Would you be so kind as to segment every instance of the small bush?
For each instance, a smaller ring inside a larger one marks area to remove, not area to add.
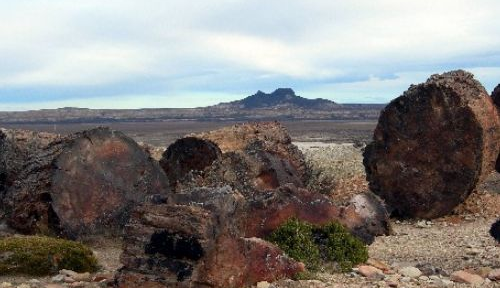
[[[315,271],[319,268],[320,260],[320,253],[318,245],[314,242],[313,231],[313,226],[307,223],[294,219],[290,219],[271,234],[268,240],[274,243],[284,251],[289,256],[296,260],[303,262],[306,266],[308,270]]]
[[[368,261],[368,251],[364,243],[356,237],[352,236],[346,228],[337,222],[333,222],[320,228],[315,231],[315,235],[320,243],[324,243],[323,247],[325,252],[326,260],[336,262],[343,272],[351,270],[354,265]]]
[[[340,271],[349,271],[354,265],[365,262],[368,258],[368,252],[367,248],[363,242],[350,234],[350,232],[340,224],[335,222],[322,226],[316,226],[294,219],[290,219],[271,234],[268,240],[274,243],[284,251],[289,256],[304,263],[309,271],[317,271],[322,262],[336,262]]]
[[[11,274],[24,274],[37,276],[55,274],[61,269],[67,269],[79,272],[94,272],[98,269],[97,261],[91,250],[82,244],[77,242],[54,238],[34,236],[23,236],[21,237],[9,237],[0,239],[0,275]]]

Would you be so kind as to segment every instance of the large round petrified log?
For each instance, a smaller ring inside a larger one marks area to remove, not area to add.
[[[498,154],[499,120],[498,115],[491,99],[481,84],[473,78],[472,74],[460,70],[432,76],[423,84],[412,86],[401,96],[392,101],[382,112],[374,134],[374,141],[365,148],[364,163],[371,190],[383,198],[395,211],[400,216],[423,218],[434,218],[448,214],[470,194],[480,182],[493,170]]]
[[[83,234],[93,234],[118,231],[128,220],[129,212],[137,203],[141,203],[147,195],[169,192],[168,180],[162,170],[133,140],[122,133],[105,128],[97,128],[92,130],[77,133],[53,142],[40,152],[31,155],[19,177],[7,191],[5,200],[8,223],[14,228],[24,233],[57,232],[73,238]]]
[[[39,153],[44,149],[52,142],[60,138],[60,135],[48,133],[24,130],[10,129],[0,129],[0,201],[3,200],[5,193],[18,177],[19,174],[25,166],[30,155]]]
[[[212,141],[219,146],[223,153],[234,152],[240,153],[241,152],[246,153],[250,146],[257,142],[261,143],[260,149],[266,152],[273,154],[282,159],[287,160],[296,172],[300,180],[304,182],[308,179],[309,173],[302,152],[293,144],[286,128],[278,122],[259,122],[251,123],[239,124],[204,133],[192,135],[192,136]]]
[[[171,185],[175,187],[179,181],[181,181],[192,171],[203,171],[208,166],[221,157],[222,153],[218,146],[211,141],[193,137],[186,137],[178,140],[168,147],[166,151],[164,152],[160,161],[160,164],[166,173]]]

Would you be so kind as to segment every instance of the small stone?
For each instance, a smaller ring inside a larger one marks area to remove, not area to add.
[[[28,283],[34,284],[38,284],[41,282],[37,279],[32,279],[28,281],[30,282]]]
[[[411,278],[409,277],[403,277],[399,280],[402,282],[407,283],[411,281]]]
[[[450,279],[455,282],[460,283],[465,283],[469,284],[478,285],[483,284],[484,280],[481,276],[474,274],[469,273],[465,271],[457,271],[453,273],[452,272]]]
[[[0,284],[0,288],[10,288],[14,286],[9,282],[3,282]]]
[[[390,280],[386,282],[387,286],[392,287],[398,287],[399,285],[400,284],[396,281]]]
[[[85,272],[87,273],[78,273],[73,276],[71,276],[75,281],[80,282],[89,282],[93,279],[92,278],[90,274],[91,273]]]
[[[415,278],[422,276],[422,273],[418,268],[414,267],[404,267],[400,269],[399,268],[399,272],[402,276],[406,277]]]
[[[68,283],[73,283],[76,281],[72,278],[67,276],[66,275],[63,281],[63,282]]]
[[[492,280],[493,281],[500,281],[500,269],[495,269],[491,271],[488,274],[488,279]]]
[[[24,284],[21,284],[15,287],[18,288],[30,288],[32,287],[28,284],[22,283]]]
[[[97,273],[92,279],[93,282],[100,282],[113,280],[114,276],[112,273]]]
[[[85,287],[85,284],[87,283],[80,281],[78,282],[76,282],[69,284],[69,287],[79,288],[81,287]]]
[[[381,270],[385,272],[385,271],[390,270],[390,266],[383,262],[382,261],[371,258],[365,263],[368,265],[372,266]]]
[[[375,267],[368,265],[362,265],[358,267],[358,273],[365,277],[372,280],[377,279],[383,280],[385,277],[382,271],[379,269]]]
[[[74,271],[66,269],[63,269],[59,271],[59,274],[64,275],[68,277],[72,277],[73,279],[73,276],[77,275],[78,273]]]
[[[258,282],[256,286],[258,288],[268,288],[272,285],[269,282],[265,281],[260,281],[262,282]]]
[[[493,269],[489,267],[479,267],[481,268],[468,269],[464,270],[469,273],[478,275],[482,277],[483,278],[487,278],[489,274]]]
[[[425,282],[429,281],[429,277],[425,276],[421,276],[417,278],[419,279],[417,280],[421,281],[425,281]]]
[[[61,274],[59,274],[57,275],[52,277],[51,280],[53,282],[63,282],[65,280],[66,276]]]

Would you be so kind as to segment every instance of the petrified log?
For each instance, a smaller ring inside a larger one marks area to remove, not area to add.
[[[499,219],[494,223],[493,223],[490,229],[490,234],[496,241],[500,243],[500,219]]]
[[[491,96],[494,102],[497,107],[500,107],[500,84],[496,86],[492,92],[492,94]]]
[[[160,165],[166,173],[170,183],[174,189],[187,175],[189,173],[194,171],[201,172],[208,166],[221,157],[222,153],[218,146],[210,140],[206,140],[193,137],[187,137],[178,140],[171,144],[163,154],[160,161]]]
[[[204,133],[191,135],[195,137],[209,140],[215,143],[219,146],[223,153],[232,152],[243,152],[256,142],[260,142],[261,148],[264,151],[277,156],[278,158],[287,160],[296,172],[298,177],[305,183],[309,175],[302,152],[296,146],[292,144],[291,139],[286,129],[278,122],[260,122],[256,123],[251,123],[239,124]]]
[[[4,201],[9,225],[23,233],[35,233],[51,231],[73,238],[83,234],[93,234],[117,231],[127,222],[130,209],[150,194],[167,193],[169,189],[168,180],[160,167],[133,140],[122,133],[105,128],[98,128],[78,133],[52,142],[38,152],[31,155],[16,180],[6,193]]]
[[[40,153],[52,142],[60,138],[60,136],[56,134],[23,130],[0,129],[0,202],[4,199],[5,194],[7,190],[14,182],[18,177],[19,173],[23,170],[29,158],[33,155]]]
[[[163,205],[145,205],[139,208],[134,212],[130,222],[127,226],[125,235],[124,250],[121,259],[123,267],[116,276],[116,286],[122,288],[145,287],[244,287],[252,285],[260,281],[272,281],[279,278],[292,276],[304,270],[303,264],[285,256],[280,249],[270,243],[260,239],[252,238],[243,238],[230,232],[226,227],[231,224],[231,218],[222,218],[207,210],[200,207],[180,205]]]
[[[228,186],[217,188],[200,187],[170,195],[169,202],[184,205],[193,205],[202,207],[217,215],[219,219],[231,219],[224,222],[231,223],[228,227],[232,233],[246,237],[254,237],[265,238],[277,228],[291,218],[296,218],[317,225],[323,225],[335,221],[341,223],[356,236],[368,244],[373,243],[375,236],[388,235],[391,231],[388,215],[384,207],[374,195],[360,195],[355,197],[348,206],[343,207],[335,205],[329,198],[321,194],[298,188],[292,185],[287,185],[274,190],[255,194],[251,197],[246,197],[237,191],[233,190]]]
[[[494,88],[494,89],[491,96],[497,108],[497,112],[498,111],[500,111],[499,108],[500,110],[500,84]],[[497,159],[496,163],[495,168],[497,172],[500,172],[500,153],[499,156]]]
[[[392,101],[382,112],[374,136],[374,140],[366,148],[364,155],[364,163],[371,190],[385,200],[388,205],[395,209],[396,215],[423,218],[434,218],[448,214],[474,190],[477,184],[491,172],[498,155],[499,118],[492,101],[481,84],[473,78],[472,74],[460,70],[438,75],[433,75],[425,83],[412,86],[401,96]]]

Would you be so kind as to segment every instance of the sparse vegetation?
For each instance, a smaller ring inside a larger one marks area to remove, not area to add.
[[[277,245],[289,256],[304,263],[310,272],[314,272],[318,270],[322,262],[336,262],[340,271],[349,271],[354,265],[365,262],[368,258],[368,251],[366,246],[358,239],[349,233],[341,224],[334,222],[324,226],[315,226],[297,219],[290,219],[282,225],[270,235],[269,240]],[[304,278],[300,274],[299,278]]]
[[[12,274],[43,275],[48,275],[56,273],[62,269],[67,269],[79,272],[94,272],[98,269],[97,261],[91,250],[82,244],[77,242],[55,238],[36,236],[20,236],[0,239],[0,275]]]
[[[289,256],[296,260],[303,262],[306,266],[308,270],[314,271],[318,270],[320,263],[320,251],[318,246],[314,241],[313,229],[314,229],[313,225],[305,222],[302,222],[296,219],[290,219],[271,234],[268,240],[276,244]]]

